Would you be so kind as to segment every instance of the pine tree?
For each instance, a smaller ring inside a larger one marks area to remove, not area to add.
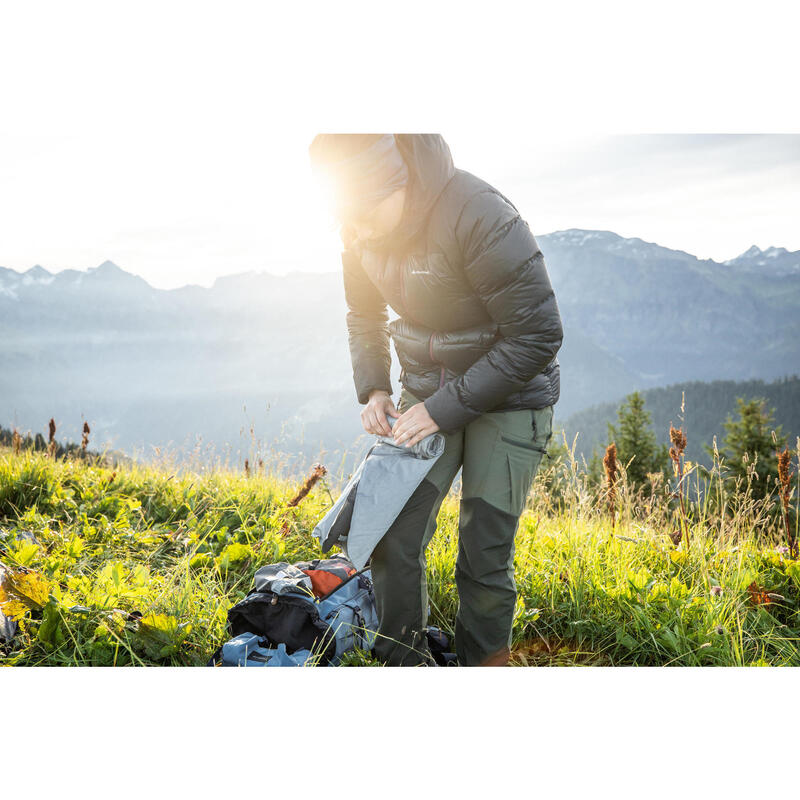
[[[626,466],[628,482],[637,487],[643,485],[650,488],[648,473],[662,473],[668,475],[669,453],[667,445],[658,445],[652,427],[651,415],[644,407],[644,397],[637,391],[627,396],[617,411],[619,428],[608,422],[609,441],[616,442],[617,461]]]
[[[733,420],[729,414],[725,423],[723,423],[726,433],[724,448],[720,450],[720,456],[724,458],[727,469],[727,478],[733,481],[740,478],[744,487],[748,479],[748,468],[754,472],[751,484],[752,495],[756,498],[764,498],[775,488],[778,472],[776,450],[783,449],[788,438],[782,432],[781,424],[774,429],[774,440],[772,425],[775,409],[769,412],[765,410],[766,399],[762,397],[754,398],[747,402],[739,396],[737,403],[738,420]],[[713,456],[713,449],[706,445],[707,452]]]

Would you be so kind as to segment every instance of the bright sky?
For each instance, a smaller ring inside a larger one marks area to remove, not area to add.
[[[670,20],[661,20],[663,39],[642,41],[628,26],[648,22],[637,4],[624,4],[625,19],[599,49],[594,26],[609,16],[588,5],[579,16],[541,8],[522,25],[507,26],[501,3],[492,6],[494,17],[477,16],[468,5],[407,3],[401,19],[366,3],[277,9],[274,4],[190,5],[143,2],[123,10],[108,3],[53,4],[46,14],[23,6],[0,13],[0,74],[14,77],[0,85],[4,124],[0,130],[0,266],[23,270],[39,263],[48,269],[89,268],[109,259],[160,287],[211,283],[219,275],[256,269],[274,272],[338,270],[339,244],[308,166],[307,145],[322,130],[434,130],[445,135],[458,165],[491,182],[519,206],[536,234],[572,227],[609,230],[723,261],[755,244],[800,250],[800,135],[679,135],[686,131],[799,130],[771,113],[788,99],[776,82],[761,82],[735,58],[725,63],[725,84],[716,72],[701,30],[674,28],[684,47],[680,61],[660,62],[671,53]],[[749,62],[792,73],[790,32],[772,29],[772,44]],[[454,19],[480,39],[480,58],[442,45],[435,26],[449,27]],[[705,21],[727,36],[733,53],[737,39],[752,41],[752,21],[709,17]],[[389,45],[405,38],[414,41],[414,59]],[[648,74],[630,66],[645,57],[653,58]],[[712,71],[704,86],[693,71],[701,65]],[[714,111],[705,96],[712,88],[717,105]],[[413,19],[424,8],[426,26]],[[554,36],[533,36],[544,26]],[[614,44],[627,42],[624,58]],[[556,33],[571,32],[560,46]]]

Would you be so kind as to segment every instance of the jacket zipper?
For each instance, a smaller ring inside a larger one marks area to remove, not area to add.
[[[436,361],[433,354],[433,332],[429,338],[429,355],[434,364],[439,363],[440,365],[440,372],[439,389],[444,385],[445,369],[443,365]]]

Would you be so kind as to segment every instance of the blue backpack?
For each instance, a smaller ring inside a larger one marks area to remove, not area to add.
[[[374,645],[378,623],[370,570],[357,571],[346,558],[337,556],[292,565],[282,562],[261,567],[255,574],[255,589],[228,611],[228,625],[232,637],[214,655],[208,665],[237,666],[272,666],[337,665],[345,653],[357,647],[369,651]]]

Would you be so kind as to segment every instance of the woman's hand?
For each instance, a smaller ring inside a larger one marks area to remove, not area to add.
[[[374,390],[370,393],[368,401],[361,413],[362,426],[367,433],[388,436],[392,436],[392,430],[386,418],[387,413],[396,418],[400,416],[389,394],[382,390]]]
[[[396,444],[403,444],[407,447],[414,445],[430,434],[440,429],[428,412],[423,402],[414,405],[401,415],[394,425],[392,432]]]

